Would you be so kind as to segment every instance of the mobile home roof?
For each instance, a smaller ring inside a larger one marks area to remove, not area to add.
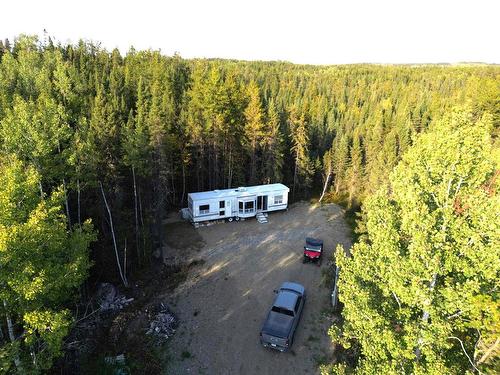
[[[277,193],[282,192],[289,191],[288,187],[280,183],[276,183],[274,184],[270,184],[236,188],[210,191],[191,193],[189,195],[193,201],[200,200],[234,197],[249,196],[256,195],[260,193],[269,193],[273,192]]]

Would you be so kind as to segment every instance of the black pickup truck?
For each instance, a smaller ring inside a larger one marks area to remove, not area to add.
[[[286,351],[291,347],[296,329],[305,303],[305,288],[299,284],[291,282],[286,282],[276,291],[277,296],[270,311],[267,316],[266,320],[260,333],[260,341],[263,346],[278,350],[282,352]]]

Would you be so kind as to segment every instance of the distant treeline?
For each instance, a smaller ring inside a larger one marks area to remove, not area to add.
[[[331,191],[354,206],[381,184],[420,131],[454,105],[468,102],[478,111],[486,109],[494,113],[494,123],[498,126],[498,91],[500,66],[422,66],[418,67],[363,65],[341,66],[313,66],[276,62],[244,62],[229,60],[184,60],[180,56],[166,57],[155,51],[130,51],[124,57],[116,50],[109,52],[93,44],[81,42],[76,45],[56,45],[49,39],[42,42],[35,37],[21,36],[11,45],[7,42],[0,44],[0,151],[2,155],[13,154],[36,169],[42,177],[40,187],[45,193],[63,185],[66,199],[65,210],[71,224],[92,217],[99,230],[101,240],[111,245],[110,225],[104,195],[114,217],[115,235],[121,249],[125,240],[134,252],[130,267],[148,257],[149,251],[159,246],[164,235],[161,224],[168,210],[186,205],[187,192],[279,181],[290,186],[295,200],[319,193],[326,179],[330,176]]]

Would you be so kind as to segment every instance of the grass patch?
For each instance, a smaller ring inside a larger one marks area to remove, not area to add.
[[[314,355],[313,358],[315,362],[317,367],[328,364],[328,360],[326,355],[322,354],[316,354],[318,355]]]
[[[189,351],[185,350],[181,353],[181,357],[184,361],[186,359],[192,358],[192,354]]]

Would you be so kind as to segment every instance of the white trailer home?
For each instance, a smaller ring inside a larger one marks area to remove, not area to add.
[[[187,218],[194,223],[213,220],[227,219],[228,221],[239,220],[245,218],[255,217],[259,213],[287,209],[289,188],[283,184],[277,183],[271,184],[220,190],[192,193],[188,194],[188,201]]]

